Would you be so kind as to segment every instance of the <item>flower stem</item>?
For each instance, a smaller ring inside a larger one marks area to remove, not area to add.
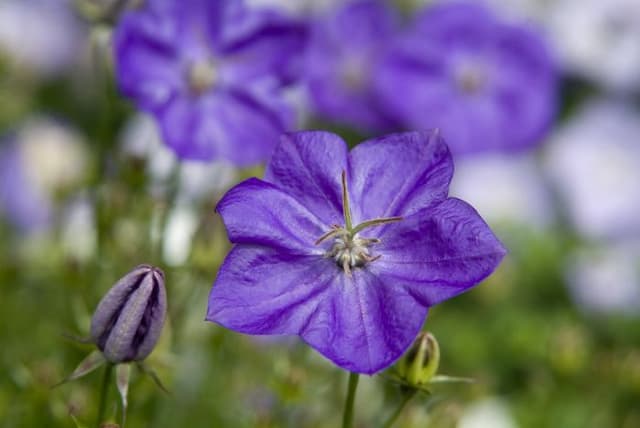
[[[99,403],[97,418],[96,427],[100,428],[104,416],[108,394],[108,387],[111,376],[111,373],[113,368],[113,364],[107,363],[105,367],[104,375],[102,381]]]
[[[408,403],[413,397],[417,391],[416,389],[412,389],[403,393],[403,397],[397,408],[384,424],[382,428],[391,428],[399,416],[402,412],[402,411]]]
[[[356,391],[358,385],[359,375],[360,374],[351,372],[349,376],[347,397],[346,398],[344,411],[343,416],[343,421],[342,428],[350,428],[353,426],[354,406]]]

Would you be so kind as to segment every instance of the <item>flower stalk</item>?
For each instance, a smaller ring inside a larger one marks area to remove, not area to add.
[[[113,368],[113,363],[106,363],[105,369],[103,377],[100,391],[98,412],[96,422],[96,427],[100,428],[104,417],[109,390],[108,392],[108,388],[110,379]]]
[[[416,389],[409,389],[404,391],[402,399],[395,410],[386,421],[382,427],[385,428],[391,428],[394,424],[406,406],[411,400],[415,395],[418,390]]]
[[[355,399],[359,378],[359,373],[351,372],[349,376],[348,387],[343,416],[342,428],[352,428],[353,424],[354,414],[354,407]]]

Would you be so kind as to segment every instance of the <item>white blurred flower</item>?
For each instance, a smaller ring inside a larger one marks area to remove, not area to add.
[[[480,401],[473,403],[465,409],[458,423],[458,428],[516,428],[517,424],[512,416],[506,403],[502,400],[498,398],[487,398]]]
[[[228,188],[234,181],[236,177],[236,170],[233,166],[223,163],[212,163],[184,162],[181,166],[180,173],[179,193],[178,198],[182,201],[193,201],[200,200],[204,198],[217,199],[214,195]]]
[[[73,129],[54,120],[42,117],[36,117],[26,122],[18,133],[17,137],[25,160],[26,174],[36,186],[49,192],[74,184],[84,178],[87,172],[89,160],[86,143],[80,134]]]
[[[611,101],[591,102],[552,137],[546,155],[548,170],[566,207],[569,217],[575,228],[586,237],[595,239],[622,238],[640,235],[640,113],[631,106]]]
[[[247,0],[246,2],[250,7],[279,9],[293,14],[302,15],[309,15],[324,11],[340,4],[345,0]]]
[[[22,68],[26,68],[43,76],[56,75],[72,67],[86,40],[86,30],[80,21],[74,14],[72,2],[68,0],[2,0],[0,4],[0,55],[6,55],[11,62]]]
[[[171,266],[180,266],[186,262],[191,251],[192,243],[193,238],[199,223],[198,211],[191,204],[177,204],[168,214],[163,236],[163,258],[166,263]]]
[[[570,258],[566,271],[567,282],[571,294],[578,305],[588,312],[604,314],[625,314],[638,317],[640,308],[640,240],[632,243],[620,244],[593,249],[584,249],[577,252]]]
[[[476,208],[481,215],[492,225],[503,223],[514,223],[520,225],[527,225],[537,229],[542,229],[550,225],[554,221],[552,206],[549,193],[543,181],[534,158],[529,155],[512,156],[506,155],[485,155],[456,160],[454,177],[451,186],[451,195],[467,201]]]
[[[140,113],[131,118],[126,125],[121,135],[122,148],[125,153],[131,156],[144,159],[148,162],[147,164],[148,172],[152,181],[152,186],[157,186],[169,179],[171,174],[178,162],[176,155],[163,144],[155,121],[150,116]]]
[[[80,194],[71,201],[66,208],[62,223],[62,244],[65,251],[71,257],[80,261],[87,261],[95,254],[97,239],[97,234],[95,222],[94,207],[91,199],[85,194]]]
[[[548,11],[548,24],[550,33],[567,67],[574,72],[599,82],[605,86],[615,90],[640,89],[640,0],[557,0]]]

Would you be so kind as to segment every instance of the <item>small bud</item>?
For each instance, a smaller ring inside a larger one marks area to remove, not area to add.
[[[440,352],[438,343],[433,335],[427,332],[421,332],[417,337],[407,353],[402,357],[397,366],[398,375],[406,381],[410,386],[417,386],[428,383],[436,373],[439,366]]]
[[[147,265],[140,265],[117,282],[101,300],[93,316],[91,324],[91,337],[108,362],[117,363],[142,360],[150,354],[159,338],[165,320],[167,306],[163,272],[158,268]]]

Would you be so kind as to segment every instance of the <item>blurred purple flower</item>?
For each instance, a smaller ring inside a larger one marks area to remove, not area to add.
[[[466,157],[456,162],[456,174],[451,184],[450,194],[470,202],[490,225],[511,224],[536,230],[543,230],[552,225],[555,219],[551,193],[547,186],[534,156],[530,153],[523,155],[507,155],[499,153],[491,153],[476,156]]]
[[[134,99],[140,108],[153,114],[158,119],[164,141],[182,158],[206,160],[223,159],[238,165],[254,164],[264,160],[270,153],[280,133],[292,125],[293,114],[282,94],[282,87],[295,79],[298,55],[305,42],[306,28],[271,11],[257,11],[244,8],[243,2],[235,0],[206,1],[148,0],[142,9],[124,14],[115,32],[115,50],[118,82],[123,92]]]
[[[640,0],[558,0],[549,3],[547,24],[549,32],[562,58],[563,64],[567,70],[601,84],[607,89],[623,94],[633,91],[640,92]]]
[[[305,65],[305,76],[312,105],[315,111],[324,118],[364,130],[386,130],[394,127],[392,121],[378,103],[374,83],[379,61],[398,29],[398,17],[392,7],[381,1],[357,1],[348,3],[315,21],[313,25]]]
[[[632,104],[615,100],[601,99],[587,103],[561,128],[551,138],[545,156],[547,171],[564,205],[568,219],[578,232],[584,237],[597,240],[616,240],[640,237],[640,146],[639,142],[640,128],[640,111]]]
[[[41,77],[55,77],[68,70],[78,65],[79,60],[88,39],[87,28],[75,14],[73,0],[5,0],[0,2],[0,56],[7,56],[8,63],[35,73]]]
[[[567,282],[572,298],[581,309],[589,313],[604,315],[623,315],[637,317],[640,313],[640,248],[640,241],[636,239],[622,244],[606,245],[577,251],[569,257],[566,273]]]
[[[3,142],[0,148],[0,214],[4,215],[9,222],[19,229],[25,232],[36,232],[47,228],[51,222],[52,208],[49,196],[33,183],[26,171],[24,157],[19,145],[11,139],[11,141]]]
[[[557,74],[548,47],[536,32],[524,25],[506,22],[480,4],[456,2],[430,6],[417,16],[411,30],[395,44],[387,56],[376,83],[384,104],[409,128],[418,129],[436,127],[441,129],[454,154],[488,151],[510,151],[523,149],[540,142],[555,118]]]
[[[394,134],[365,142],[348,153],[346,144],[335,134],[313,131],[290,134],[282,138],[267,168],[264,181],[254,178],[242,182],[227,193],[217,207],[227,228],[229,238],[235,245],[223,263],[210,295],[207,319],[239,332],[254,334],[296,334],[334,363],[348,370],[370,374],[387,367],[407,349],[422,326],[429,307],[465,291],[491,273],[505,254],[505,249],[472,207],[460,200],[446,197],[454,167],[447,147],[436,132]]]

